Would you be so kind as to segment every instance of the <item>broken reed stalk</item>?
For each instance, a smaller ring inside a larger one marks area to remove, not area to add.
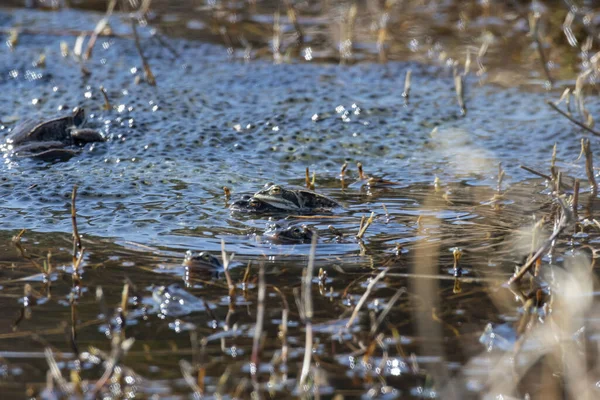
[[[227,201],[229,200],[231,196],[231,192],[229,188],[227,186],[223,186],[224,195]]]
[[[582,139],[582,150],[585,156],[586,162],[585,166],[589,184],[590,184],[591,193],[592,197],[596,196],[598,191],[596,182],[594,174],[593,163],[593,155],[591,150],[590,139]]]
[[[308,189],[310,189],[311,186],[310,175],[309,167],[306,167],[305,174],[305,184]]]
[[[310,369],[312,356],[313,344],[312,319],[313,315],[312,290],[312,279],[315,260],[317,240],[317,234],[313,234],[308,262],[302,282],[302,301],[301,301],[304,311],[304,320],[306,328],[304,358],[301,371],[301,375],[298,384],[299,389],[304,392],[303,387],[308,376]]]
[[[543,69],[547,79],[551,86],[554,86],[554,81],[551,75],[549,70],[546,56],[543,47],[541,38],[539,32],[539,28],[540,12],[532,12],[529,17],[530,31],[537,48],[540,60],[542,64]]]
[[[458,103],[460,108],[460,112],[462,116],[465,116],[467,111],[466,106],[464,99],[464,95],[463,76],[459,74],[456,68],[454,68],[454,79],[456,95]]]
[[[259,267],[258,288],[257,310],[253,341],[250,369],[251,376],[256,388],[255,390],[258,390],[258,375],[260,363],[259,350],[263,329],[265,309],[265,296],[266,292],[264,263],[261,263]]]
[[[402,97],[403,97],[408,101],[410,95],[411,85],[411,79],[412,71],[409,69],[406,73],[404,85],[404,89],[402,93]]]
[[[552,108],[570,121],[581,128],[591,133],[596,136],[600,136],[600,132],[597,131],[583,123],[577,120],[567,113],[562,110],[553,102],[549,100],[546,103]]]
[[[132,18],[131,22],[132,26],[132,30],[134,35],[136,49],[137,49],[139,54],[142,61],[145,78],[148,83],[152,86],[156,86],[156,80],[154,75],[151,70],[150,66],[145,56],[141,47],[139,36],[137,30],[136,20]]]
[[[227,282],[229,291],[229,295],[232,299],[235,291],[235,286],[234,286],[229,273],[229,265],[233,259],[235,255],[233,252],[229,258],[225,250],[225,244],[224,239],[221,239],[221,249],[222,255],[223,267]]]
[[[351,316],[347,323],[345,324],[346,329],[350,328],[353,324],[361,308],[365,302],[372,290],[378,281],[382,279],[387,273],[391,269],[388,267],[383,270],[369,283],[365,292],[355,307]]]
[[[105,110],[110,110],[112,107],[110,102],[108,96],[106,89],[105,90],[104,86],[100,86],[100,90],[102,94],[104,99],[104,103],[103,108]]]
[[[363,167],[362,163],[358,162],[357,165],[357,167],[359,175],[359,179],[362,180],[366,179],[366,177],[363,171]]]
[[[505,171],[502,167],[502,165],[501,161],[498,165],[498,172],[497,189],[497,193],[500,194],[501,194],[502,190],[502,186],[503,180],[505,176]]]
[[[557,151],[557,143],[555,143],[553,147],[553,149],[551,159],[551,164],[550,169],[551,175],[554,181],[557,177],[557,175],[558,171],[556,167]]]
[[[535,264],[537,260],[544,252],[548,250],[556,239],[573,221],[573,215],[571,211],[567,206],[562,198],[557,198],[562,210],[562,214],[551,236],[540,246],[536,252],[521,268],[517,273],[510,278],[507,284],[511,285],[519,281]]]
[[[362,239],[366,231],[373,221],[375,213],[371,211],[371,214],[369,218],[363,223],[363,219],[361,219],[361,226],[357,235],[356,236],[357,239]]]
[[[81,240],[78,231],[76,216],[76,203],[77,189],[77,185],[74,185],[71,198],[71,215],[73,234],[73,251],[72,255],[73,259],[73,265],[77,264],[78,254],[82,249]]]
[[[104,17],[98,22],[94,30],[89,39],[87,48],[83,56],[84,60],[90,59],[92,52],[98,37],[107,25],[116,5],[117,0],[110,0],[108,4],[106,13]]]

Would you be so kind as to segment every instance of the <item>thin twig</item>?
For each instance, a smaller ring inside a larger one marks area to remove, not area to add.
[[[389,266],[383,270],[369,283],[365,292],[355,307],[352,314],[350,318],[344,327],[349,328],[353,323],[357,316],[360,309],[363,305],[374,287],[376,283],[384,277],[390,269]]]
[[[583,129],[593,134],[593,135],[600,136],[600,132],[597,131],[588,126],[572,117],[572,116],[563,111],[555,104],[552,101],[548,100],[547,103],[549,106],[562,115],[570,121],[578,126]]]

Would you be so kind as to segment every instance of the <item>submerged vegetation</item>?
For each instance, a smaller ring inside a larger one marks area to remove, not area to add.
[[[4,312],[0,338],[0,392],[3,398],[334,398],[599,398],[600,367],[596,260],[600,241],[599,201],[594,156],[600,134],[593,119],[600,113],[596,87],[600,71],[599,10],[575,2],[386,0],[382,1],[123,1],[88,1],[67,9],[61,1],[34,1],[0,10],[0,25],[4,46],[0,63],[0,97],[7,105],[0,114],[3,159],[1,180],[0,299]],[[74,107],[85,107],[95,140],[71,150],[76,131],[60,125],[61,141],[39,134],[30,153],[18,154],[10,134],[35,131],[23,128],[30,118],[51,124]],[[59,151],[70,157],[39,157]]]

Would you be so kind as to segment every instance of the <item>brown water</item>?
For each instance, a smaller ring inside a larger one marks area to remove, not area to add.
[[[577,160],[581,137],[588,135],[544,104],[557,98],[590,63],[596,43],[585,53],[569,46],[561,27],[568,10],[560,3],[540,3],[540,32],[555,89],[551,89],[528,29],[529,2],[493,2],[487,3],[407,1],[386,7],[375,2],[356,2],[356,19],[347,35],[352,2],[296,2],[295,9],[304,40],[301,44],[284,4],[269,2],[152,2],[146,25],[138,28],[143,48],[158,85],[148,85],[122,4],[110,22],[112,33],[99,39],[84,76],[76,59],[61,56],[61,41],[72,51],[79,33],[92,31],[103,15],[104,2],[88,2],[52,11],[20,8],[0,9],[0,22],[6,43],[0,58],[1,133],[4,138],[22,118],[47,118],[79,104],[88,110],[88,126],[101,130],[109,141],[87,146],[69,161],[52,163],[11,157],[5,146],[0,187],[1,300],[4,323],[0,331],[0,389],[4,398],[153,398],[297,398],[486,398],[500,396],[594,398],[598,395],[596,273],[590,266],[598,238],[596,197],[589,195],[584,160]],[[338,200],[344,207],[305,218],[286,214],[271,217],[286,223],[307,224],[319,233],[311,291],[314,316],[307,321],[300,292],[311,244],[274,243],[262,236],[270,215],[247,216],[229,213],[228,205],[244,193],[254,193],[268,181],[303,186],[306,167],[316,174],[316,190]],[[557,142],[557,167],[562,173],[560,194],[572,195],[573,177],[582,180],[577,225],[572,222],[542,259],[538,277],[510,288],[504,283],[551,232],[560,212],[554,186],[519,168],[521,163],[548,174],[553,146]],[[220,258],[222,239],[227,253],[236,253],[230,269],[231,290],[223,273],[188,271],[181,264],[186,250],[208,251]],[[84,250],[81,266],[73,276],[70,193],[77,183],[77,220]],[[472,65],[463,80],[467,113],[463,115],[456,99],[453,63],[461,73],[468,52]],[[585,106],[593,116],[598,114],[593,72],[586,77]],[[299,385],[309,322],[313,333],[311,358],[306,381]],[[273,28],[279,8],[280,56],[273,53]],[[580,46],[594,25],[572,24]],[[366,174],[386,181],[374,185],[358,176],[356,162],[364,164]],[[361,222],[373,212],[375,217],[361,241],[356,238]],[[408,70],[413,80],[408,101],[401,95]],[[265,272],[265,304],[259,302],[260,270]],[[128,339],[135,340],[125,354],[110,354]],[[111,107],[105,110],[100,85],[106,88]],[[229,201],[222,193],[224,184],[234,191]],[[542,219],[542,229],[532,238],[532,227]],[[339,179],[342,163],[349,164],[344,180]],[[506,173],[498,189],[499,162]],[[20,30],[17,43],[10,36],[13,29]],[[453,253],[462,252],[455,271]],[[35,62],[44,53],[45,65]]]

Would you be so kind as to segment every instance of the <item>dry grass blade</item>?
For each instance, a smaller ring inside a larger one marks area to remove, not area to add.
[[[302,392],[306,391],[303,388],[309,373],[311,364],[313,345],[312,320],[313,314],[312,291],[312,279],[315,260],[317,240],[317,236],[315,233],[312,238],[308,262],[302,282],[302,299],[301,303],[304,310],[304,320],[306,328],[304,358],[301,371],[301,375],[297,385]]]
[[[377,282],[383,278],[391,268],[387,267],[379,273],[376,277],[372,279],[370,283],[369,283],[365,292],[355,307],[351,316],[345,326],[347,329],[352,326],[361,308],[370,294]]]

